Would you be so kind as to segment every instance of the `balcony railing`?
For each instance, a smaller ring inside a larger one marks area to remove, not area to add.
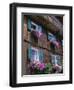
[[[49,20],[50,23],[54,25],[52,26],[54,26],[58,29],[61,34],[63,33],[63,26],[59,20],[55,18],[57,17],[54,16],[44,16],[45,19]]]

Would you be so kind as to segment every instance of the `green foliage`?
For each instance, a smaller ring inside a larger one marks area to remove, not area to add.
[[[46,67],[44,73],[46,74],[51,73],[52,69],[52,65],[49,63],[45,65],[47,66]]]

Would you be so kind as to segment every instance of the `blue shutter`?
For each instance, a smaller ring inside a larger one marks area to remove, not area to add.
[[[44,56],[43,58],[44,55],[42,50],[40,50],[39,53],[39,58],[40,62],[43,62]]]
[[[28,19],[28,30],[31,31],[31,21],[32,20]]]

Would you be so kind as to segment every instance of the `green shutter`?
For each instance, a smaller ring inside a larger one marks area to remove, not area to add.
[[[44,56],[43,58],[44,54],[43,56],[43,51],[41,49],[39,52],[39,58],[40,62],[43,62]]]
[[[28,58],[31,59],[31,55],[32,51],[30,46],[28,49]]]
[[[28,19],[28,31],[31,31],[31,21],[32,20]]]

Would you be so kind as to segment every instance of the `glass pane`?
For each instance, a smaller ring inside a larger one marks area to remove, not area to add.
[[[32,21],[31,22],[31,30],[37,30],[38,26],[37,24]]]
[[[52,41],[56,41],[56,39],[54,35],[50,33],[48,33],[48,40]]]
[[[51,62],[52,60],[52,64],[55,64],[55,56],[53,54],[51,60],[52,58]]]
[[[36,26],[32,24],[31,25],[31,29],[34,29],[35,31],[36,27]]]

